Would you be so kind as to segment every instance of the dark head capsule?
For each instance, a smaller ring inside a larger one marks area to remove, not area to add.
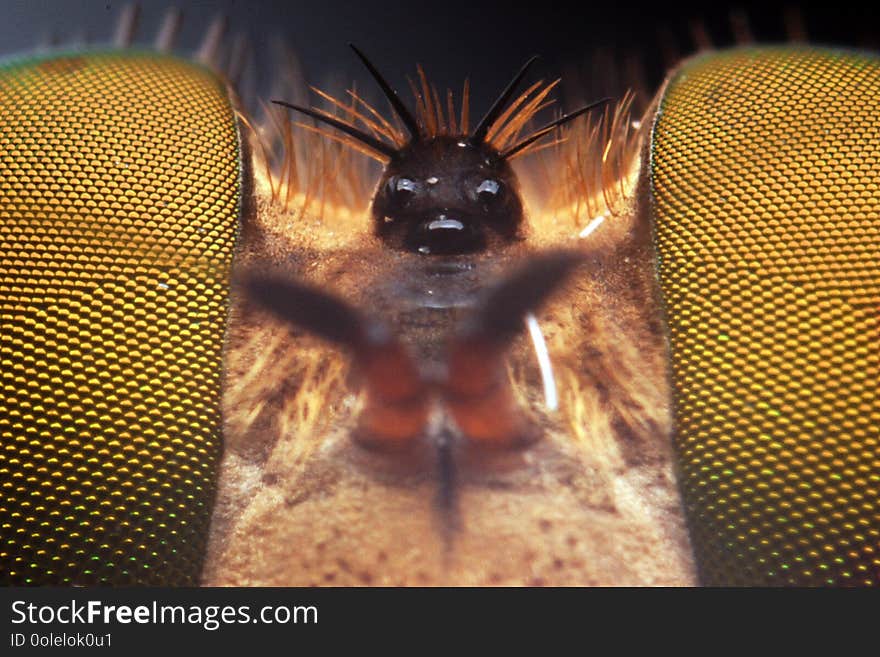
[[[498,122],[523,127],[540,107],[539,102],[521,103],[525,95],[510,105],[512,96],[536,58],[529,59],[503,91],[473,130],[469,132],[464,116],[459,126],[455,125],[451,110],[447,122],[443,121],[439,100],[422,76],[423,92],[416,91],[419,119],[410,112],[384,78],[361,52],[352,46],[388,99],[408,134],[398,136],[386,120],[387,130],[369,120],[373,134],[368,134],[354,124],[321,111],[278,101],[273,102],[308,115],[339,130],[384,161],[386,165],[372,200],[372,213],[375,234],[390,248],[428,255],[458,255],[478,252],[519,239],[523,220],[523,208],[517,180],[509,161],[564,124],[610,100],[603,99],[561,117],[521,138],[515,138],[519,131],[507,130],[507,141],[499,137]],[[374,136],[378,131],[385,139]]]

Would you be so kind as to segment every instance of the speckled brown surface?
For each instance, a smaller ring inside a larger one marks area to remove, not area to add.
[[[357,387],[343,355],[308,336],[294,333],[240,296],[236,299],[228,346],[224,407],[227,445],[204,580],[206,585],[693,585],[695,574],[672,467],[665,346],[643,216],[634,210],[611,221],[594,239],[567,243],[597,255],[597,264],[581,273],[538,315],[553,357],[560,396],[559,412],[545,411],[532,355],[524,338],[516,344],[510,361],[519,396],[541,429],[543,438],[528,449],[480,455],[463,443],[454,449],[455,477],[453,502],[442,503],[437,451],[430,444],[408,457],[367,452],[349,438],[358,410]],[[401,308],[400,285],[419,285],[419,262],[385,252],[364,231],[350,229],[339,248],[325,249],[319,229],[310,239],[288,237],[284,215],[258,203],[259,230],[253,231],[238,264],[241,270],[266,262],[319,285],[391,322],[426,359],[454,323],[451,319],[416,326]],[[477,262],[475,286],[484,285],[528,253],[546,246],[536,234],[514,249]]]

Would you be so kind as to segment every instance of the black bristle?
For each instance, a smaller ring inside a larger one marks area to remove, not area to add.
[[[300,112],[329,125],[343,132],[356,139],[375,151],[384,155],[390,158],[395,156],[398,153],[396,148],[359,130],[355,127],[345,122],[326,115],[316,110],[278,100],[271,100],[272,103],[278,105]]]
[[[475,143],[482,143],[491,126],[500,116],[518,85],[534,62],[538,59],[538,56],[532,56],[521,68],[483,117],[469,138]]]
[[[528,137],[522,140],[512,147],[500,154],[503,159],[507,159],[514,155],[551,132],[556,128],[565,124],[585,113],[612,101],[612,98],[603,98],[555,120],[538,129]]]
[[[391,104],[397,114],[406,127],[413,139],[418,139],[420,135],[419,125],[415,118],[406,107],[395,92],[362,51],[352,44],[348,44],[359,58],[371,74]]]

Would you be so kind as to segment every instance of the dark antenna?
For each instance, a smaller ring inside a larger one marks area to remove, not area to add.
[[[319,121],[323,122],[347,134],[361,142],[370,148],[392,159],[399,152],[396,148],[361,131],[349,124],[331,117],[323,114],[315,110],[278,100],[271,100],[272,103],[292,109],[312,117]]]
[[[531,135],[500,154],[501,159],[507,159],[519,152],[536,141],[549,134],[552,130],[573,120],[579,116],[599,106],[604,105],[613,100],[612,98],[603,98],[557,119],[538,129]]]
[[[470,138],[474,143],[482,143],[489,129],[504,109],[518,85],[534,62],[538,59],[538,56],[532,56],[522,67],[512,80],[502,92],[491,107],[485,114],[472,134]]]
[[[350,43],[349,45],[371,74],[382,90],[385,95],[392,105],[394,110],[405,125],[410,134],[413,139],[418,139],[420,135],[419,125],[417,121],[405,106],[396,93],[368,59],[357,47]]]

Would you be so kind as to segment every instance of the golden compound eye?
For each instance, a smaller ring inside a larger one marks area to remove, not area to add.
[[[0,68],[0,106],[5,108],[0,126],[0,317],[0,578],[5,584],[197,584],[204,557],[220,446],[219,405],[221,356],[228,301],[228,279],[239,212],[240,148],[235,116],[222,82],[204,68],[171,57],[117,52],[5,63]]]
[[[691,525],[691,538],[705,584],[876,585],[880,580],[880,461],[878,455],[880,416],[880,314],[880,178],[876,164],[880,155],[880,60],[876,55],[801,48],[756,50],[749,48],[694,58],[669,82],[653,134],[651,170],[660,279],[667,305],[682,489]]]

